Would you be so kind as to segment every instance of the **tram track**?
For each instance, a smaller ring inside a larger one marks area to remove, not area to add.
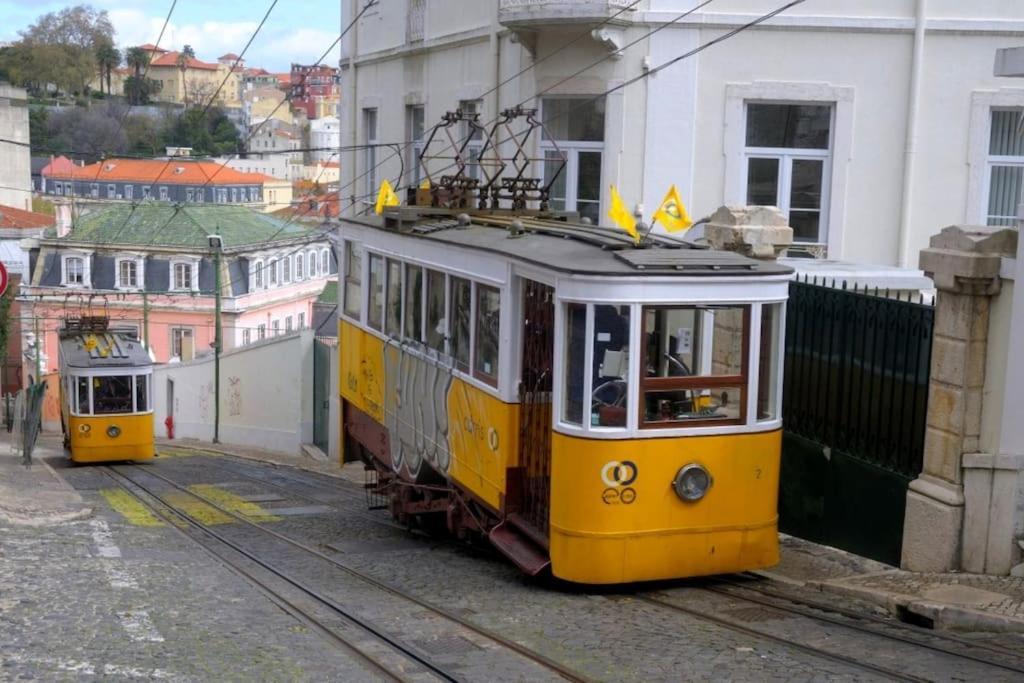
[[[144,474],[155,478],[222,514],[229,516],[249,528],[256,529],[268,536],[283,542],[325,562],[372,587],[414,604],[425,610],[499,646],[568,681],[582,682],[589,681],[588,677],[567,667],[528,647],[468,620],[445,608],[418,597],[402,589],[384,582],[317,549],[239,514],[147,467]],[[113,475],[137,486],[171,510],[174,514],[235,549],[293,585],[300,583],[233,542],[212,530],[208,526],[171,506],[160,496],[147,490],[145,486],[111,467],[106,467]],[[341,607],[347,620],[357,620],[363,628],[374,628],[372,633],[377,634],[378,630],[335,603],[329,598],[325,598],[336,611]],[[410,650],[385,634],[388,644],[402,652]],[[457,680],[445,672],[430,670],[444,680]],[[416,661],[426,666],[422,661],[423,657],[417,654]],[[306,592],[311,591],[308,587],[301,589]]]

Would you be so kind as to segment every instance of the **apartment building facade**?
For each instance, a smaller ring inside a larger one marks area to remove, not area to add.
[[[0,204],[30,211],[32,191],[29,119],[28,95],[24,89],[12,86],[5,82],[0,82]]]
[[[518,104],[537,109],[548,130],[531,144],[538,178],[554,172],[556,148],[565,156],[565,169],[553,187],[554,206],[605,221],[612,184],[629,204],[641,204],[648,220],[671,183],[676,185],[695,219],[723,204],[775,204],[788,216],[801,250],[813,256],[881,264],[916,265],[917,253],[940,227],[954,223],[1008,224],[1014,216],[1024,174],[1024,143],[1018,123],[1024,107],[1024,89],[992,77],[995,49],[1019,44],[1024,34],[1024,5],[1010,0],[810,0],[734,36],[723,37],[780,5],[766,0],[721,0],[694,12],[689,0],[488,0],[474,4],[448,0],[382,0],[360,19],[342,44],[342,146],[411,141],[400,160],[387,149],[357,149],[342,153],[341,194],[356,212],[372,205],[379,180],[404,174],[403,185],[418,184],[421,173],[415,159],[432,127],[447,110],[476,111],[489,124],[501,110]],[[342,25],[352,20],[363,3],[342,0]]]
[[[30,274],[22,284],[23,329],[30,330],[38,318],[42,330],[40,362],[44,373],[57,368],[57,331],[63,318],[84,313],[107,315],[120,326],[132,326],[148,344],[157,362],[184,360],[210,352],[213,341],[216,280],[215,257],[207,236],[218,233],[223,241],[220,276],[225,350],[308,327],[313,321],[313,304],[337,271],[332,251],[322,231],[238,206],[173,206],[155,203],[132,208],[124,205],[111,206],[81,218],[70,233],[62,237],[40,237],[31,242],[29,254]],[[31,343],[26,342],[26,352],[31,353]]]

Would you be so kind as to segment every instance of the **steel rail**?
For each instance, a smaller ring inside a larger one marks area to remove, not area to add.
[[[191,516],[179,510],[144,485],[110,466],[105,466],[104,471],[124,489],[130,492],[138,499],[142,500],[134,491],[119,481],[118,477],[140,489],[187,523],[218,541],[311,597],[354,625],[372,635],[406,657],[416,662],[443,680],[453,683],[458,683],[460,679],[382,631],[367,621],[353,614],[335,601],[287,574]],[[373,657],[336,633],[338,640],[345,642],[362,658],[373,663],[378,670],[386,671],[389,678],[401,681],[407,680],[387,669],[386,665],[375,661]],[[224,511],[228,512],[193,492],[157,474],[159,479],[164,479],[180,490]],[[218,553],[214,553],[225,563],[237,569],[242,569]],[[280,595],[264,583],[257,581],[259,585],[275,594]]]
[[[839,614],[847,618],[877,623],[891,629],[917,634],[922,638],[952,642],[967,647],[983,649],[995,654],[1024,660],[1024,653],[927,629],[900,621],[896,621],[830,604],[751,586],[724,578],[715,578],[716,582],[769,597],[818,610]],[[1017,673],[1024,674],[1024,668],[1005,664],[967,653],[962,653],[898,634],[886,634],[881,631],[793,607],[755,598],[719,588],[701,586],[703,590],[746,600],[771,608],[812,618],[868,633],[899,640],[954,656],[1005,669]]]
[[[636,599],[655,605],[668,608],[749,636],[766,640],[789,647],[822,659],[827,659],[854,668],[881,675],[890,679],[905,681],[923,682],[929,680],[865,662],[859,659],[817,648],[789,638],[757,630],[737,621],[714,615],[668,601],[645,595],[635,595]]]
[[[155,477],[217,510],[233,518],[319,558],[372,586],[415,604],[498,644],[546,668],[567,680],[583,683],[591,679],[567,667],[528,647],[486,628],[473,623],[446,609],[414,595],[402,589],[382,581],[369,574],[350,566],[311,547],[265,526],[247,519],[243,516],[218,504],[207,497],[197,493],[161,474],[147,469],[145,474]],[[267,512],[272,515],[272,509]]]

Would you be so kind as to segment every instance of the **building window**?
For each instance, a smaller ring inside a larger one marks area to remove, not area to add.
[[[476,309],[474,317],[476,327],[474,341],[474,376],[492,386],[497,386],[500,337],[500,291],[494,287],[483,285],[476,285]]]
[[[63,195],[63,183],[57,182],[53,182],[54,193],[58,195]]]
[[[297,282],[304,279],[304,254],[298,253],[295,257],[295,279]]]
[[[193,202],[194,200],[194,189],[192,188],[187,188],[186,191],[186,201],[189,202]]]
[[[467,123],[463,124],[459,140],[468,140],[465,153],[467,166],[466,172],[469,177],[481,180],[480,167],[480,156],[484,142],[484,132],[482,128],[477,128]],[[479,114],[481,100],[462,100],[459,106],[464,115],[470,119]]]
[[[274,286],[278,284],[278,263],[277,259],[272,259],[269,263],[269,273],[268,282],[270,286]]]
[[[604,143],[605,115],[605,98],[592,99],[561,97],[542,99],[542,118],[545,128],[540,147],[545,159],[544,168],[544,179],[551,178],[558,170],[564,158],[565,167],[551,186],[551,207],[556,210],[575,211],[597,224],[600,216],[601,184],[601,171]]]
[[[321,250],[321,262],[320,271],[322,275],[326,275],[330,274],[330,255],[328,249],[325,248]]]
[[[124,198],[128,200],[133,200],[133,194],[134,186],[129,184],[124,186]]]
[[[257,336],[258,340],[262,340],[266,338],[267,327],[266,324],[259,324],[257,327]]]
[[[112,199],[117,199],[116,192],[116,184],[107,184],[107,198]]]
[[[293,327],[293,316],[289,315],[285,317],[285,332],[287,333],[292,331]]]
[[[159,189],[159,196],[161,201],[167,201],[169,197],[169,192],[167,186],[160,186]]]
[[[183,351],[190,350],[194,350],[187,348],[192,346],[193,334],[192,328],[184,327],[171,327],[171,355],[174,357],[183,358]]]
[[[361,318],[362,290],[361,286],[362,276],[362,248],[359,244],[345,240],[344,245],[345,260],[344,281],[344,303],[343,310],[345,315],[357,320]]]
[[[140,268],[139,261],[133,258],[129,259],[118,259],[117,270],[117,274],[118,278],[117,287],[121,289],[135,289],[139,287],[140,277]]]
[[[290,256],[286,256],[281,260],[282,268],[282,283],[287,284],[291,282],[292,278],[291,266],[292,260]]]
[[[1013,109],[992,109],[991,114],[991,122],[988,159],[988,182],[986,218],[987,225],[1012,227],[1016,225],[1018,208],[1022,200],[1022,180],[1024,180],[1024,129],[1021,125],[1024,108]]]
[[[832,107],[826,104],[784,104],[749,102],[746,107],[745,152],[747,166],[746,203],[752,205],[776,206],[787,216],[796,241],[824,244],[827,240],[827,190],[829,186]]]
[[[471,282],[462,278],[451,277],[449,310],[452,316],[451,337],[451,354],[455,361],[456,368],[463,372],[469,372],[470,362],[471,296]]]
[[[419,160],[424,148],[424,108],[421,104],[406,107],[406,116],[407,140],[411,141],[408,163],[409,174],[408,179],[408,184],[413,187],[418,187],[423,176],[423,169]]]
[[[183,262],[174,262],[172,265],[172,286],[174,290],[185,291],[195,290],[195,269],[194,264]]]
[[[317,269],[317,255],[315,251],[310,251],[307,258],[309,266],[309,277],[314,278],[318,276]]]
[[[280,320],[272,320],[272,332],[275,337],[280,334]]]
[[[246,328],[242,330],[242,344],[247,345],[251,343],[251,329]]]
[[[254,264],[253,271],[254,289],[262,289],[264,286],[264,266],[262,261],[256,261]]]
[[[90,186],[90,196],[94,198],[99,198],[99,187],[98,183],[92,183]]]
[[[377,108],[365,108],[363,111],[364,141],[367,146],[365,150],[365,162],[366,194],[372,196],[377,190],[377,150],[373,145],[377,145]]]
[[[238,189],[236,188],[231,188],[231,197],[230,201],[233,203],[237,203],[238,201]]]
[[[63,280],[62,284],[74,286],[86,286],[86,261],[84,257],[78,256],[66,256],[63,261]]]
[[[151,197],[151,187],[149,186],[143,186],[143,199],[150,199]]]

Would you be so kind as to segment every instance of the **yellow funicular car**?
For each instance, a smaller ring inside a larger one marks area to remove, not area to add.
[[[151,395],[152,359],[134,330],[112,328],[107,317],[87,316],[67,319],[59,332],[60,344],[59,355],[61,411],[65,447],[74,463],[152,459],[155,453],[152,402]]]
[[[697,246],[664,234],[648,234],[639,242],[622,230],[595,225],[576,214],[552,210],[560,168],[549,173],[547,185],[522,175],[527,163],[480,160],[473,169],[459,148],[452,156],[457,170],[410,194],[409,205],[385,208],[380,216],[341,220],[340,386],[346,459],[363,459],[399,521],[446,527],[458,536],[483,535],[524,571],[582,583],[607,584],[734,572],[770,566],[778,561],[777,510],[781,441],[782,341],[790,268]],[[505,129],[525,118],[530,131],[540,125],[531,111],[503,113]],[[449,115],[434,133],[470,123],[458,112]],[[484,150],[496,148],[489,133]],[[551,163],[551,154],[530,164]]]

